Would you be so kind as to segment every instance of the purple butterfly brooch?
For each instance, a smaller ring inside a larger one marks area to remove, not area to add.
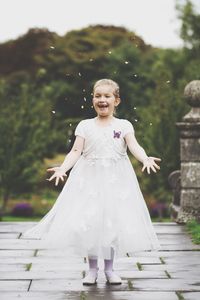
[[[118,132],[114,130],[113,133],[114,133],[113,137],[116,138],[120,138],[121,132],[122,131],[118,131]]]

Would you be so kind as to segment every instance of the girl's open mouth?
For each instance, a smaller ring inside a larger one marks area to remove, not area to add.
[[[109,106],[107,103],[99,103],[97,106],[100,108],[105,108]]]

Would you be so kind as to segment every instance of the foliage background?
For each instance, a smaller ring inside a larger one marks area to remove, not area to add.
[[[15,203],[24,199],[32,202],[37,213],[45,213],[51,206],[61,188],[62,184],[57,188],[46,183],[46,168],[55,165],[60,164],[71,147],[74,140],[74,130],[77,124],[81,119],[95,117],[92,105],[92,88],[95,81],[101,78],[110,78],[118,82],[121,88],[121,97],[122,101],[117,111],[117,117],[127,119],[131,121],[135,129],[137,139],[148,155],[162,158],[161,169],[159,173],[148,175],[141,172],[142,165],[134,157],[130,156],[147,203],[150,207],[156,203],[169,203],[171,199],[171,192],[168,185],[168,175],[173,171],[180,168],[179,163],[179,136],[175,123],[181,120],[185,113],[190,109],[183,98],[183,91],[186,84],[191,80],[200,79],[200,15],[195,11],[191,1],[176,1],[178,17],[181,21],[180,35],[184,41],[184,47],[180,49],[159,49],[147,44],[133,32],[121,27],[107,26],[98,25],[71,31],[62,37],[45,29],[35,28],[31,29],[24,35],[15,40],[9,41],[0,45],[0,174],[1,213],[9,212]],[[42,205],[46,200],[47,206]]]

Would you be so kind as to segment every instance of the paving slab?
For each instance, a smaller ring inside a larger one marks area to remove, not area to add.
[[[200,298],[200,292],[185,292],[187,293],[184,292],[182,293],[181,293],[184,298],[184,300],[199,300]]]
[[[0,266],[0,276],[1,276],[3,271],[10,272],[10,271],[15,272],[24,271],[26,270],[26,266],[28,265],[24,264],[7,264],[1,263]]]
[[[187,278],[187,279],[144,279],[133,280],[133,286],[135,290],[158,291],[200,291],[200,279],[191,279]]]
[[[0,280],[0,294],[1,296],[1,291],[28,291],[29,286],[31,281],[29,280]]]
[[[12,271],[0,272],[0,280],[23,280],[23,279],[27,280],[44,279],[42,278],[49,279],[67,279],[71,280],[72,279],[74,280],[79,278],[80,280],[82,277],[82,273],[84,270],[81,273],[80,269],[75,271],[76,270],[69,270],[65,271],[57,270],[46,271],[42,270],[40,272],[31,270],[29,271]],[[144,278],[142,279],[151,278],[149,279],[158,278],[168,278],[165,272],[163,271],[141,271],[137,270],[139,271],[116,271],[119,276],[123,279],[135,279]],[[99,278],[103,276],[99,274]],[[103,273],[102,269],[99,273],[101,272]]]
[[[81,300],[81,292],[1,292],[0,295],[0,299],[3,300],[30,300],[28,299],[33,300]]]
[[[6,233],[0,233],[0,239],[18,239],[20,235],[20,233],[14,233],[10,232],[8,233],[4,232]]]
[[[0,250],[0,258],[9,257],[32,257],[34,256],[34,252],[36,251],[32,250],[21,250],[19,251],[15,249],[11,250]]]
[[[105,291],[103,294],[98,292],[93,291],[85,292],[20,292],[16,293],[10,292],[1,292],[1,300],[28,300],[26,299],[35,300],[73,300],[79,300],[83,299],[88,300],[103,300],[101,299],[108,300],[162,300],[179,300],[174,292],[149,292],[127,291],[129,292],[123,291]]]

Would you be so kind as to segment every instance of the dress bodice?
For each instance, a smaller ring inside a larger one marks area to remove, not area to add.
[[[103,158],[119,159],[123,156],[127,156],[127,146],[126,142],[124,138],[128,132],[134,132],[133,126],[129,121],[124,119],[114,118],[111,123],[103,127],[97,123],[97,117],[89,119],[83,120],[76,126],[75,135],[79,135],[85,138],[85,142],[84,140],[83,156],[87,158],[92,158],[96,159]]]

